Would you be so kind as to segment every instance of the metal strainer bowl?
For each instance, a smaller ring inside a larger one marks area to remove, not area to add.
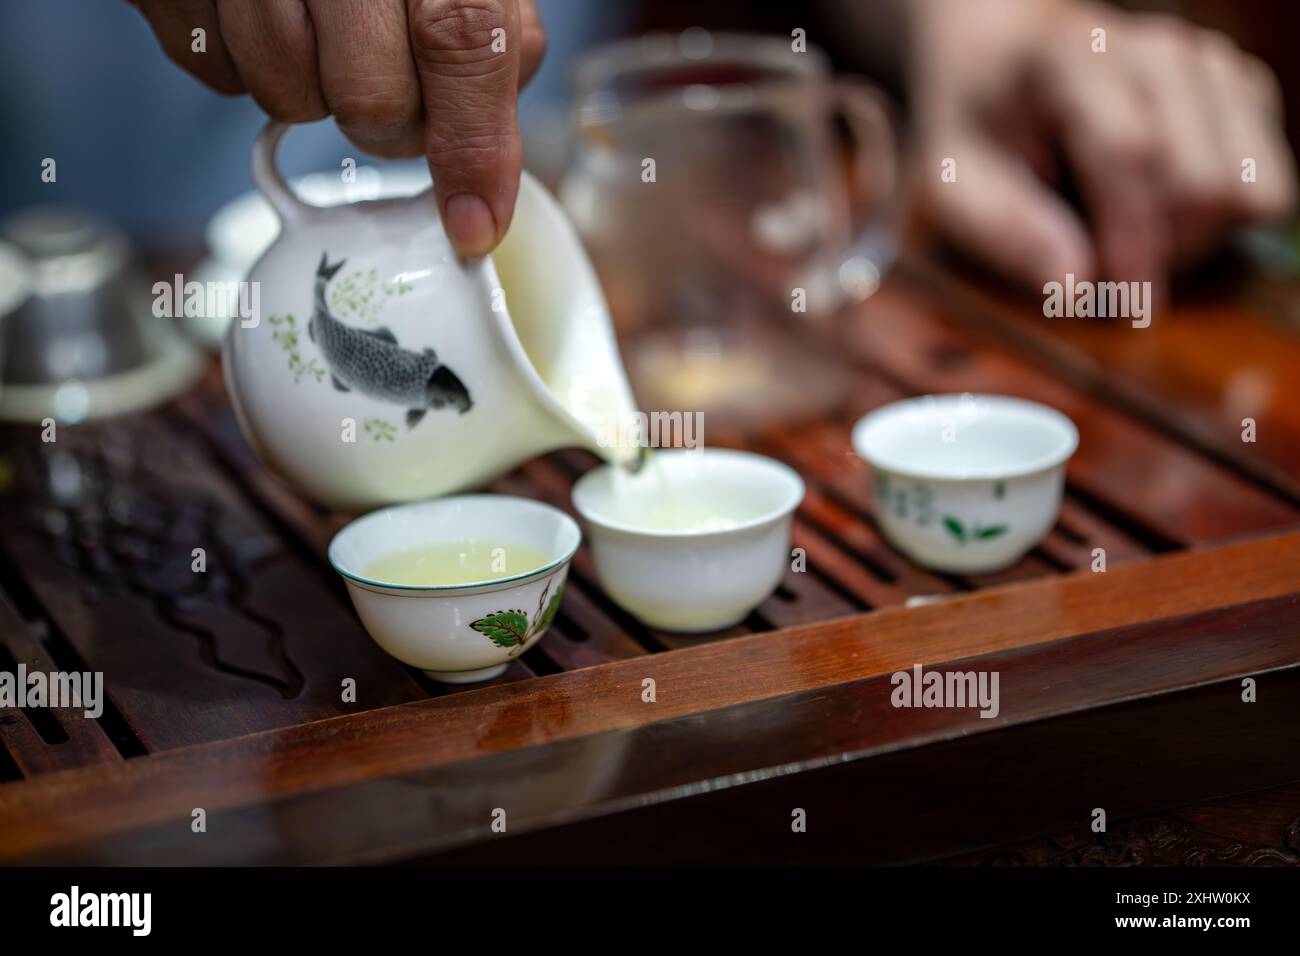
[[[129,245],[120,231],[74,208],[33,207],[15,213],[0,223],[0,420],[37,422],[47,418],[72,422],[135,411],[157,405],[193,384],[202,369],[198,355],[169,319],[155,317],[144,284],[133,266]]]

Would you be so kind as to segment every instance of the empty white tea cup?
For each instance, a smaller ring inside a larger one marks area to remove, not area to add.
[[[1078,430],[1066,416],[1047,406],[1013,397],[968,394],[929,395],[888,404],[858,420],[851,435],[855,452],[871,465],[874,475],[873,502],[878,523],[890,542],[919,563],[943,572],[976,573],[995,571],[1015,563],[1047,534],[1055,522],[1062,498],[1066,463],[1078,446]]]
[[[646,625],[665,630],[692,633],[723,629],[740,622],[776,589],[790,561],[790,522],[805,493],[801,476],[784,464],[752,453],[718,449],[652,451],[638,474],[613,466],[594,467],[577,482],[572,492],[573,505],[588,527],[589,541],[599,581],[614,601]]]
[[[439,680],[456,684],[490,679],[503,672],[509,662],[541,639],[558,611],[570,562],[582,538],[577,523],[561,510],[529,499],[493,494],[449,497],[380,509],[349,523],[332,539],[327,554],[332,565],[345,580],[350,597],[369,635],[389,654]],[[403,583],[410,575],[372,576],[376,564],[404,554],[415,557],[440,546],[488,551],[499,575],[469,582],[439,583],[434,571],[428,583]],[[517,568],[510,563],[527,554]]]

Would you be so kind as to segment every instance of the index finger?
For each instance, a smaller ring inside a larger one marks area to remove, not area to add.
[[[511,221],[522,167],[522,152],[515,114],[521,52],[519,11],[515,0],[409,0],[409,24],[412,50],[421,87],[426,119],[425,147],[444,226],[454,246],[463,255],[485,255],[497,245]]]

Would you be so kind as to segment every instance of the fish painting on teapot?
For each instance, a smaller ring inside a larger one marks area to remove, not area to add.
[[[368,329],[348,325],[332,315],[326,297],[327,284],[343,265],[343,260],[330,266],[324,251],[316,272],[313,312],[308,324],[308,338],[320,348],[333,388],[345,392],[355,390],[374,398],[407,407],[405,422],[409,429],[418,424],[430,408],[454,407],[463,414],[473,407],[469,392],[450,367],[440,362],[434,349],[426,347],[418,353],[402,347],[391,330],[384,326]]]
[[[222,355],[227,384],[240,428],[263,461],[302,493],[327,507],[349,512],[464,490],[488,481],[534,456],[560,447],[585,446],[610,461],[633,462],[640,449],[603,442],[609,423],[635,415],[635,405],[622,367],[605,300],[579,239],[556,201],[525,172],[512,225],[494,255],[470,261],[457,257],[444,233],[432,193],[324,208],[307,205],[291,192],[274,167],[275,149],[287,127],[273,123],[263,131],[253,152],[252,179],[281,219],[281,233],[247,277],[260,285],[262,315],[230,326]]]

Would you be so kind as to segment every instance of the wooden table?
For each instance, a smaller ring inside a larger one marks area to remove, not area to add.
[[[259,466],[239,436],[215,373],[195,392],[153,414],[63,431],[51,446],[33,429],[6,429],[0,466],[0,669],[103,670],[110,701],[99,721],[57,710],[0,711],[0,861],[93,863],[606,862],[1300,863],[1300,336],[1274,319],[1291,289],[1253,287],[1163,316],[1148,330],[1042,318],[1035,305],[992,294],[923,259],[899,268],[875,298],[844,322],[857,384],[849,403],[829,420],[732,439],[793,464],[809,484],[793,533],[809,561],[737,629],[701,639],[646,630],[613,605],[595,582],[589,554],[579,552],[563,607],[550,634],[488,686],[443,687],[387,657],[365,635],[323,553],[341,520],[302,503]],[[1045,401],[1070,415],[1082,433],[1059,523],[1040,547],[1006,573],[965,577],[932,574],[884,544],[870,516],[868,474],[849,451],[848,427],[864,411],[909,393],[999,391]],[[999,672],[1002,710],[994,720],[970,710],[893,708],[890,675],[915,666]],[[567,451],[532,462],[496,485],[568,508],[568,488],[593,458]],[[1239,440],[1245,416],[1257,419],[1257,443]],[[207,572],[191,572],[192,548],[206,548]],[[1095,807],[1106,809],[1107,833],[1090,831]],[[1245,677],[1256,681],[1256,703],[1241,701]],[[345,679],[356,680],[356,702],[343,700]],[[806,813],[806,833],[791,829],[796,810]],[[1106,571],[1093,572],[1096,549],[1105,549]]]

